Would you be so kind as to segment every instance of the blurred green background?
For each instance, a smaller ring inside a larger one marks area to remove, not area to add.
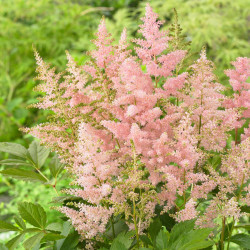
[[[33,52],[33,46],[37,49],[45,61],[49,62],[59,70],[64,70],[66,62],[65,50],[68,50],[80,64],[85,60],[85,52],[94,47],[90,42],[94,37],[100,18],[105,15],[108,29],[117,40],[124,26],[126,27],[130,38],[137,36],[136,31],[141,18],[144,14],[145,3],[149,2],[153,8],[165,22],[166,30],[172,22],[174,16],[173,7],[177,10],[179,17],[179,22],[187,39],[192,42],[192,52],[199,52],[204,44],[207,48],[208,57],[215,62],[219,79],[223,84],[227,85],[227,78],[223,75],[223,70],[230,67],[230,61],[234,60],[239,56],[249,56],[249,28],[250,16],[249,1],[245,0],[155,0],[149,1],[129,0],[27,0],[0,0],[0,141],[17,142],[27,146],[32,140],[31,136],[23,135],[18,129],[26,126],[31,127],[46,120],[46,111],[25,108],[30,104],[35,102],[38,94],[32,91],[33,87],[38,83],[34,80],[36,67]],[[27,185],[23,182],[7,178],[0,175],[0,219],[6,219],[16,213],[16,204],[19,200],[36,201],[40,203],[48,210],[50,205],[48,203],[55,194],[50,189],[35,183]],[[51,219],[57,212],[51,210]],[[0,160],[7,156],[0,154]]]

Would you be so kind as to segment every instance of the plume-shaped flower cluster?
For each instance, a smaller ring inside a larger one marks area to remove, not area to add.
[[[223,86],[217,82],[213,70],[213,64],[206,57],[205,49],[201,53],[200,58],[188,69],[183,68],[180,73],[176,68],[185,58],[187,51],[181,50],[170,51],[167,46],[170,39],[167,32],[159,30],[162,23],[148,4],[145,16],[138,32],[142,34],[142,39],[134,39],[136,56],[128,48],[125,29],[122,34],[118,45],[113,45],[113,41],[105,26],[105,19],[101,20],[95,41],[96,49],[90,53],[90,59],[84,66],[79,66],[67,52],[68,66],[66,74],[57,74],[36,54],[39,77],[43,82],[36,89],[45,93],[35,107],[54,111],[49,122],[33,128],[24,130],[41,139],[43,143],[56,151],[74,177],[73,187],[65,192],[80,198],[85,202],[74,204],[76,209],[65,206],[59,209],[71,219],[74,226],[84,238],[90,239],[105,231],[107,223],[114,215],[123,214],[129,227],[141,233],[149,226],[151,218],[155,216],[155,206],[161,206],[162,213],[169,212],[178,222],[198,217],[198,223],[211,222],[219,216],[231,215],[236,218],[240,217],[239,206],[243,203],[249,203],[245,194],[247,189],[246,184],[249,177],[249,130],[242,136],[245,140],[229,150],[225,149],[229,135],[228,132],[241,124],[240,119],[249,117],[249,84],[245,82],[249,74],[249,58],[238,58],[234,65],[237,69],[226,71],[235,92],[234,97],[230,100],[222,94]],[[220,190],[203,214],[199,211],[198,201],[204,201],[216,187]],[[224,157],[220,168],[217,172],[209,162],[217,156]],[[237,197],[229,199],[228,194],[232,194],[240,187],[241,192]],[[238,111],[243,106],[244,112]],[[220,204],[219,212],[216,204]]]

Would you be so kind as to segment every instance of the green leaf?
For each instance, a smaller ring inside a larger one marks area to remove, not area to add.
[[[39,174],[38,174],[33,171],[20,169],[14,168],[10,168],[8,169],[7,169],[0,171],[0,173],[6,176],[27,181],[39,181],[45,183],[47,181],[44,177]]]
[[[209,241],[206,240],[211,232],[213,230],[209,228],[204,228],[202,229],[198,229],[187,232],[188,233],[183,232],[177,240],[171,245],[171,249],[186,250],[195,250],[205,248],[214,244],[213,242]]]
[[[23,220],[23,219],[18,216],[15,216],[14,219],[16,223],[20,228],[25,229],[26,229],[26,226]]]
[[[68,236],[72,227],[71,223],[69,221],[65,221],[63,224],[63,226],[62,230],[61,235],[66,236]],[[66,239],[60,239],[62,240],[58,240],[56,243],[56,248],[57,250],[61,249],[62,246],[65,240]]]
[[[162,249],[166,249],[167,248],[170,235],[168,231],[167,231],[165,227],[163,227],[162,231],[161,229],[156,238],[156,248],[162,250]]]
[[[79,236],[77,232],[72,232],[74,233],[69,234],[64,241],[61,247],[61,248],[58,249],[62,250],[71,250],[75,249],[79,241]]]
[[[168,213],[161,214],[161,213],[162,212],[160,208],[159,215],[160,221],[162,222],[162,226],[165,226],[168,231],[170,232],[173,227],[176,223],[174,219],[171,217],[170,217]]]
[[[9,241],[6,243],[6,247],[10,250],[12,250],[16,249],[16,248],[20,243],[23,239],[24,238],[24,234],[21,234],[17,235],[17,236],[13,238]]]
[[[30,233],[41,232],[41,229],[37,228],[28,228],[22,231],[25,233]]]
[[[242,223],[244,224],[238,224],[233,228],[245,228],[246,230],[250,230],[250,224],[246,223]]]
[[[170,233],[169,245],[172,245],[173,243],[173,242],[177,241],[177,240],[182,234],[187,233],[193,229],[194,228],[195,220],[190,220],[182,222],[181,222],[175,225],[172,229]]]
[[[114,240],[111,246],[110,250],[128,250],[128,249],[122,242]]]
[[[64,169],[64,165],[62,164],[57,156],[54,156],[49,165],[50,173],[51,171],[52,176],[56,178],[63,170]]]
[[[243,206],[239,209],[241,209],[241,213],[242,212],[250,213],[250,206],[244,205],[246,206]]]
[[[0,220],[0,233],[4,232],[13,231],[20,231],[20,229],[11,224],[4,221]]]
[[[62,224],[57,222],[49,224],[46,228],[48,230],[60,232],[62,231]]]
[[[35,204],[27,202],[23,202],[18,204],[18,209],[20,214],[22,218],[32,225],[36,227],[44,229],[46,224],[47,219],[46,214],[44,210],[39,204]]]
[[[0,250],[8,250],[8,248],[4,245],[1,243],[0,244]]]
[[[23,243],[24,248],[27,250],[31,249],[35,246],[40,243],[41,239],[44,237],[44,233],[42,232],[39,233],[34,235],[28,239]]]
[[[49,149],[48,149],[45,147],[40,145],[40,143],[36,141],[33,141],[30,145],[28,149],[28,151],[30,155],[32,160],[39,169],[45,162],[49,154]]]
[[[65,238],[65,236],[59,234],[53,233],[49,233],[45,235],[41,241],[42,242],[54,241],[59,240]]]
[[[225,228],[224,235],[224,239],[225,241],[228,237],[231,231],[232,227],[234,223],[232,222],[228,224],[227,225]],[[221,235],[220,236],[221,238]]]
[[[26,161],[19,159],[7,159],[0,161],[0,164],[7,165],[21,166],[19,165],[23,166],[32,166],[31,164],[26,162]]]
[[[231,242],[233,242],[239,245],[240,247],[250,249],[250,235],[245,234],[241,233],[242,234],[237,234],[232,236],[231,238]]]
[[[148,246],[149,245],[153,246],[153,244],[150,239],[149,239],[147,235],[140,235],[140,237],[141,241],[145,244],[144,245]]]
[[[128,227],[126,223],[122,220],[120,220],[122,219],[118,220],[118,222],[114,223],[114,226],[115,236],[118,236],[121,232],[126,231],[128,231]],[[106,234],[109,238],[113,238],[113,234],[111,224],[109,224],[109,229],[106,233]]]
[[[155,246],[155,241],[158,234],[162,227],[162,225],[160,219],[158,217],[150,224],[149,229],[149,233],[152,241]]]
[[[129,249],[133,241],[132,237],[131,239],[132,233],[130,232],[123,232],[119,234],[114,240],[111,246],[111,248],[112,250],[116,249],[115,247],[120,244],[121,244],[126,248],[124,249]]]
[[[16,143],[5,142],[1,142],[3,143],[0,143],[0,151],[12,154],[13,155],[18,156],[24,158],[26,158],[28,153],[27,149],[21,145]]]

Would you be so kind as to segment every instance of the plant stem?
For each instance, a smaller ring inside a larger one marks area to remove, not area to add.
[[[114,223],[113,218],[113,214],[111,217],[111,224],[113,237],[114,239],[116,235],[115,234]]]
[[[186,193],[184,188],[183,199],[184,197],[184,207],[186,203]],[[183,183],[184,181],[184,187],[186,183],[186,171],[184,168],[184,178]]]
[[[237,139],[238,135],[238,128],[236,126],[235,131],[235,145],[239,144],[238,143]]]
[[[228,242],[227,246],[227,250],[229,250],[230,242],[232,233],[234,228],[235,221],[233,218],[233,224],[229,233]]]
[[[138,250],[139,248],[139,237],[137,224],[136,217],[135,201],[133,198],[133,217],[135,229],[136,234],[137,244]]]
[[[235,224],[235,219],[233,219],[233,224],[229,234],[228,241],[227,250],[229,250],[230,242],[233,230],[234,230]],[[237,197],[237,201],[238,203],[241,196],[241,194],[243,187],[245,176],[244,174],[242,180],[241,185],[238,196]]]
[[[221,240],[220,244],[221,242],[221,250],[224,250],[224,241],[225,227],[226,218],[224,216],[222,219],[222,225]]]

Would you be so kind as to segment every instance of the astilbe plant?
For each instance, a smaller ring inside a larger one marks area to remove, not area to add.
[[[125,29],[122,34],[118,45],[113,45],[113,41],[105,26],[105,19],[101,20],[95,42],[96,49],[89,54],[90,60],[84,65],[79,66],[67,52],[68,66],[65,73],[57,73],[46,64],[36,52],[38,79],[44,81],[36,89],[45,93],[34,107],[54,111],[48,122],[32,128],[26,128],[25,131],[40,139],[42,143],[56,152],[74,178],[73,187],[65,192],[80,198],[84,201],[59,208],[68,217],[83,239],[101,239],[101,235],[105,232],[107,223],[117,215],[122,215],[130,229],[136,232],[137,242],[156,214],[155,207],[161,207],[161,213],[168,213],[179,222],[196,218],[197,227],[213,227],[222,223],[222,231],[225,230],[226,219],[230,217],[237,221],[242,215],[240,207],[249,203],[248,187],[249,173],[249,129],[245,129],[241,142],[236,139],[231,149],[226,145],[231,131],[235,128],[237,137],[237,130],[249,116],[249,85],[246,81],[249,74],[249,58],[238,58],[233,64],[236,69],[226,71],[235,92],[233,98],[222,95],[224,88],[218,81],[213,73],[214,66],[207,58],[204,48],[198,60],[187,69],[180,68],[188,52],[178,48],[178,43],[174,46],[169,46],[175,38],[160,30],[162,22],[157,20],[158,16],[147,4],[145,16],[138,32],[142,34],[142,39],[134,39],[134,49],[129,49]],[[220,169],[214,169],[210,160],[214,157],[222,158]],[[211,200],[211,192],[216,190],[216,194]],[[209,204],[204,208],[200,203]]]

